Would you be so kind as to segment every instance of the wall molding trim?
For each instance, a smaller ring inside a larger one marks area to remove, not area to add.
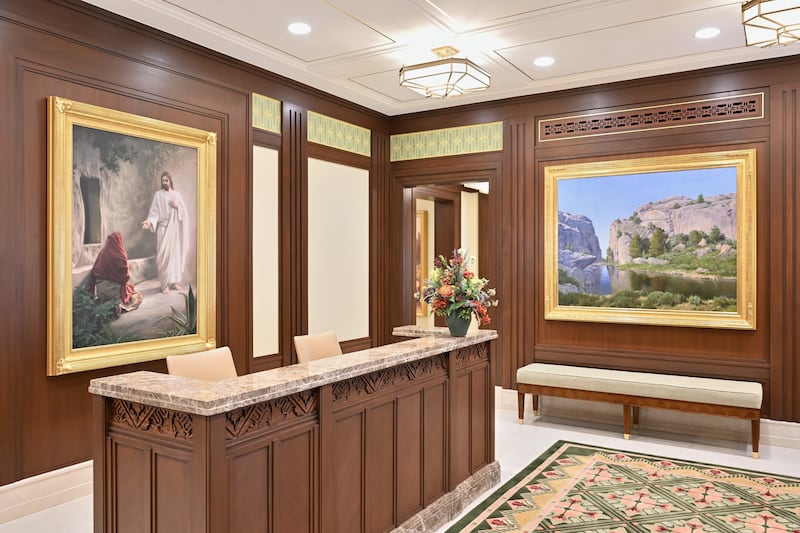
[[[722,96],[594,113],[590,113],[541,119],[537,121],[537,142],[545,142],[588,137],[687,127],[700,125],[758,119],[764,118],[764,106],[765,96],[763,92]]]

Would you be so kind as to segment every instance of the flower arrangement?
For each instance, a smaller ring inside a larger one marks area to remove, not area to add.
[[[434,267],[430,274],[430,278],[426,280],[421,293],[421,298],[431,306],[431,312],[439,316],[445,316],[456,314],[463,319],[469,319],[473,313],[481,325],[488,325],[491,321],[488,312],[488,307],[498,305],[498,301],[494,298],[497,292],[492,288],[485,288],[489,281],[484,278],[479,278],[466,266],[475,260],[463,249],[455,249],[450,260],[441,255],[434,260]]]

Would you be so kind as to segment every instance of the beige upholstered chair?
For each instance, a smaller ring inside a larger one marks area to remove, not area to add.
[[[294,336],[294,343],[297,354],[298,362],[302,363],[323,358],[342,354],[340,345],[334,331],[323,332],[325,333]]]
[[[190,354],[166,356],[166,360],[169,374],[212,381],[221,380],[238,376],[229,347],[225,346],[216,349]]]

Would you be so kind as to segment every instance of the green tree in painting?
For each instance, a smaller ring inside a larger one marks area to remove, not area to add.
[[[634,258],[642,256],[642,242],[641,237],[637,234],[632,234],[631,241],[629,247],[629,251],[630,255]]]
[[[661,255],[666,252],[666,248],[667,236],[665,231],[661,228],[657,228],[653,234],[650,241],[649,252],[650,257],[656,257]]]
[[[697,246],[702,239],[706,238],[706,234],[699,230],[691,230],[689,234],[689,244],[692,246]]]
[[[711,229],[709,235],[710,240],[715,243],[723,241],[726,237],[722,233],[719,227],[715,225]]]

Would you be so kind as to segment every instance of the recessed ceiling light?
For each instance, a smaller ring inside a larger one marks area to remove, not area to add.
[[[553,57],[547,56],[542,56],[535,59],[534,62],[535,65],[540,67],[544,67],[553,65],[555,61]]]
[[[302,35],[310,33],[311,28],[308,24],[300,22],[297,22],[289,24],[288,29],[291,33],[298,35]]]
[[[713,27],[707,27],[699,30],[695,32],[694,36],[699,39],[709,39],[718,36],[720,32],[719,28]]]

